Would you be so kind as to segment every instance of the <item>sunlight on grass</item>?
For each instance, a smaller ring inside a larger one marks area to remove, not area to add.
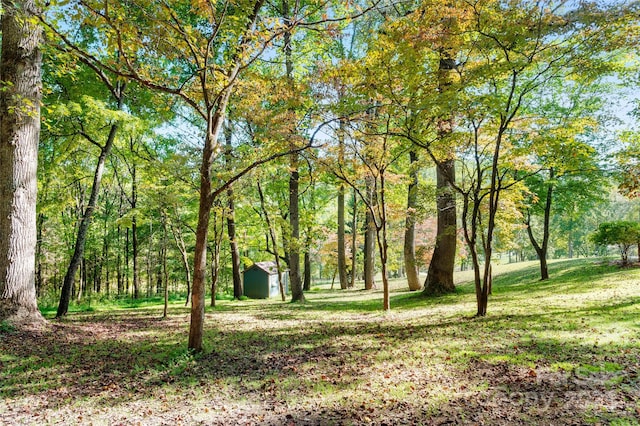
[[[395,413],[411,413],[418,418],[487,422],[468,413],[484,413],[473,408],[483,406],[505,418],[508,424],[535,424],[551,415],[560,423],[576,418],[582,423],[620,423],[637,417],[640,407],[626,396],[640,396],[637,373],[640,368],[640,269],[621,269],[590,259],[551,262],[551,280],[539,282],[537,264],[498,265],[487,318],[475,318],[474,286],[467,279],[469,271],[459,274],[457,294],[425,299],[420,292],[407,292],[403,281],[393,280],[392,312],[381,312],[381,291],[331,290],[323,286],[308,294],[308,303],[294,305],[274,300],[218,301],[218,307],[207,310],[205,353],[194,355],[186,350],[188,311],[179,299],[170,304],[170,317],[162,321],[160,299],[142,302],[133,307],[126,301],[94,306],[94,312],[73,312],[49,332],[36,335],[34,345],[12,332],[0,335],[0,392],[7,400],[0,404],[0,413],[11,404],[18,409],[32,405],[53,423],[69,408],[100,424],[114,421],[128,424],[162,418],[199,423],[245,413],[256,423],[281,424],[291,415],[317,423],[338,424],[346,418],[350,424],[367,424]],[[29,423],[27,414],[12,414],[11,418]]]

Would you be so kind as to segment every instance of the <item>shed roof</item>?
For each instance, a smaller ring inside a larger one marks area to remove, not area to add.
[[[268,274],[270,275],[274,275],[278,272],[276,263],[272,261],[265,261],[261,262],[256,262],[249,268],[247,269],[257,268],[262,270]]]

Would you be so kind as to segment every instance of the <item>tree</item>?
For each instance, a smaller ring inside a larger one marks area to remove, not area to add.
[[[77,132],[92,144],[96,145],[100,150],[93,178],[90,197],[82,215],[80,223],[78,227],[76,239],[74,246],[74,251],[65,275],[58,307],[56,315],[57,319],[67,313],[71,294],[71,288],[84,253],[86,239],[88,231],[96,205],[103,175],[107,159],[116,139],[116,135],[120,126],[120,121],[116,120],[111,125],[105,139],[104,143],[101,143],[86,131],[83,125]],[[99,77],[109,89],[116,101],[117,109],[121,110],[124,104],[124,91],[125,85],[118,82],[113,83],[107,75],[97,70]],[[137,281],[136,284],[136,293],[137,291]]]
[[[603,118],[596,115],[602,108],[602,101],[599,96],[601,87],[592,77],[582,84],[570,82],[549,82],[527,109],[527,119],[523,120],[518,126],[524,139],[535,139],[523,142],[532,147],[530,151],[530,162],[540,169],[537,173],[526,178],[525,183],[527,187],[528,199],[523,205],[523,219],[529,239],[540,262],[541,281],[549,278],[547,261],[551,232],[550,228],[552,207],[562,213],[563,204],[556,205],[559,195],[571,188],[570,183],[576,183],[580,177],[588,178],[589,183],[581,192],[580,197],[597,192],[602,180],[599,176],[597,152],[589,143],[589,139],[597,138],[597,132],[604,122]],[[578,197],[570,192],[569,196]]]
[[[631,246],[640,243],[640,223],[627,221],[617,221],[615,222],[605,222],[600,224],[597,231],[591,237],[592,241],[596,244],[604,246],[615,245],[618,247],[623,265],[628,264],[628,251]]]
[[[30,323],[43,321],[37,306],[35,283],[35,254],[37,234],[36,209],[38,142],[40,130],[41,70],[42,58],[40,48],[42,30],[37,23],[38,10],[33,0],[15,1],[3,0],[1,21],[2,37],[2,46],[0,62],[0,171],[0,319],[18,323]]]
[[[412,291],[418,291],[421,287],[418,275],[418,268],[415,250],[416,246],[415,241],[415,236],[418,196],[418,157],[414,149],[409,152],[410,159],[409,172],[409,182],[407,190],[407,210],[405,224],[404,247],[404,261],[409,289]]]

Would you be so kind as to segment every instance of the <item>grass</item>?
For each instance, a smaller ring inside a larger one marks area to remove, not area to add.
[[[600,424],[637,425],[640,414],[640,269],[620,269],[607,263],[590,259],[551,262],[549,281],[539,282],[536,262],[497,267],[487,318],[475,318],[475,297],[470,272],[458,273],[458,293],[431,299],[404,290],[405,282],[393,281],[391,313],[382,313],[381,291],[331,290],[328,285],[317,285],[307,296],[307,304],[293,304],[272,300],[217,301],[217,308],[207,308],[204,353],[193,355],[186,350],[189,314],[182,300],[171,301],[170,318],[161,320],[161,300],[92,304],[92,311],[77,309],[60,321],[52,321],[46,330],[14,330],[0,325],[0,424],[140,424],[468,424]],[[56,310],[44,311],[51,318]]]

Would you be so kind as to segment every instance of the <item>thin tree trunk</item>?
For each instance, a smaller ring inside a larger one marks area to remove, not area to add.
[[[375,288],[374,274],[375,272],[375,256],[376,230],[375,219],[371,208],[367,208],[366,215],[365,214],[366,222],[364,249],[364,284],[367,291]],[[366,195],[368,199],[367,204],[372,207],[375,199],[375,191],[373,179],[370,175],[366,178]]]
[[[351,276],[350,283],[349,287],[354,289],[357,270],[356,271],[357,265],[356,257],[357,247],[357,237],[358,233],[356,232],[357,228],[357,197],[355,188],[354,187],[352,199],[353,201],[353,206],[351,222],[352,235],[351,244]]]
[[[191,293],[191,272],[189,264],[188,255],[184,241],[180,229],[172,226],[172,232],[176,245],[181,255],[181,260],[185,269],[187,292],[185,307],[189,304]]]
[[[347,278],[346,253],[345,240],[345,185],[341,182],[338,188],[337,207],[338,234],[337,237],[337,256],[340,285],[340,289],[346,289],[349,285]],[[341,131],[338,138],[339,146],[338,160],[341,165],[344,161],[344,138]],[[344,128],[344,123],[342,119],[340,122],[340,130]]]
[[[380,169],[380,194],[376,201],[378,201],[377,206],[377,210],[379,213],[379,224],[376,228],[376,236],[378,244],[380,256],[381,269],[383,284],[383,311],[390,311],[390,292],[387,267],[388,253],[387,230],[386,204],[385,193],[385,180],[384,171]]]
[[[146,288],[146,297],[150,297],[151,293],[151,290],[153,286],[153,269],[152,265],[154,261],[153,256],[152,248],[153,244],[153,238],[152,221],[149,221],[149,240],[147,245],[146,268],[146,279],[147,283]]]
[[[307,249],[304,254],[304,280],[303,288],[306,292],[311,290],[311,258],[309,250],[309,248],[307,245]]]
[[[218,240],[211,252],[211,293],[210,306],[215,308],[216,304],[216,297],[219,279],[220,263],[220,248]]]
[[[168,314],[168,305],[169,293],[168,288],[169,284],[168,280],[167,261],[167,232],[167,220],[166,215],[164,211],[162,211],[162,217],[161,215],[163,233],[162,240],[161,257],[164,286],[163,291],[164,301],[163,314],[163,318],[167,318]]]
[[[37,216],[37,230],[36,255],[36,269],[35,280],[36,294],[38,298],[41,294],[41,290],[43,286],[42,269],[43,269],[42,260],[43,255],[42,250],[42,236],[45,219],[44,214],[40,213]]]
[[[133,274],[133,298],[138,300],[139,296],[139,288],[140,284],[139,271],[138,241],[137,220],[135,214],[132,218],[132,225],[131,230],[132,252]]]
[[[65,276],[57,312],[56,319],[67,314],[72,285],[79,265],[84,253],[85,244],[89,227],[96,204],[104,171],[106,161],[115,140],[116,134],[119,128],[119,124],[115,123],[111,127],[105,143],[101,150],[95,170],[89,201],[85,209],[78,229],[72,257]],[[119,84],[114,92],[118,97],[118,110],[122,109],[123,105],[123,97],[124,85]]]
[[[286,297],[284,285],[283,281],[282,270],[280,263],[280,259],[278,251],[275,230],[272,224],[267,210],[264,195],[260,184],[258,181],[257,185],[258,193],[260,200],[262,212],[263,212],[271,240],[273,248],[274,262],[275,260],[278,276],[279,288],[282,300],[282,301],[286,301]]]
[[[404,261],[408,285],[410,291],[418,291],[421,287],[418,275],[418,271],[415,253],[415,219],[417,203],[418,169],[417,167],[418,157],[415,151],[411,150],[409,153],[410,159],[410,181],[408,186],[407,205],[404,239]]]
[[[232,271],[234,294],[234,298],[238,299],[243,296],[243,286],[240,269],[240,255],[237,242],[235,218],[234,192],[231,185],[227,190],[227,226],[232,262]],[[232,130],[231,125],[229,122],[225,127],[224,131],[226,144],[225,155],[225,159],[227,163],[227,167],[230,167],[230,162],[232,147]]]
[[[110,273],[109,250],[109,244],[108,231],[107,220],[105,220],[104,223],[103,249],[102,256],[104,264],[105,270],[105,291],[108,298],[110,291]]]
[[[122,261],[121,250],[121,241],[122,237],[121,232],[121,227],[122,226],[118,225],[117,230],[117,240],[118,244],[116,249],[117,251],[116,262],[117,284],[117,295],[120,296],[124,293],[124,282],[121,261]]]
[[[549,175],[550,182],[547,186],[547,191],[544,210],[543,229],[543,237],[542,242],[540,245],[534,236],[531,226],[530,212],[527,212],[527,217],[525,223],[529,239],[536,252],[540,265],[541,281],[549,279],[548,266],[547,259],[548,245],[550,234],[550,219],[552,203],[553,184],[551,182],[554,178],[554,169],[551,167]]]
[[[222,215],[221,220],[218,219],[218,215],[214,213],[214,222],[213,231],[214,235],[213,242],[213,247],[210,249],[211,253],[211,262],[212,262],[210,270],[211,274],[211,294],[210,307],[216,307],[216,299],[218,284],[220,280],[220,260],[223,236],[224,234],[224,215]]]

